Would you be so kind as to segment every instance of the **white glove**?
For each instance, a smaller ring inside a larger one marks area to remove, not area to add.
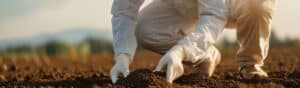
[[[181,45],[177,45],[175,46],[166,53],[162,58],[154,71],[156,72],[157,71],[161,71],[163,67],[167,65],[167,71],[166,78],[168,82],[172,83],[173,81],[174,80],[179,77],[184,73],[184,70],[182,62],[185,57],[185,55],[183,47]]]
[[[110,76],[113,84],[114,83],[115,84],[117,82],[119,74],[121,73],[123,76],[123,77],[127,77],[129,74],[129,66],[131,61],[130,60],[129,56],[126,54],[119,54],[115,59],[116,63],[115,64],[112,68],[110,72]]]

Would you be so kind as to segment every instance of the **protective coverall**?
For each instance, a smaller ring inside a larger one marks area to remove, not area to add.
[[[275,8],[275,0],[153,0],[153,2],[139,12],[139,9],[143,2],[143,0],[114,0],[112,11],[113,17],[112,21],[113,29],[113,45],[115,54],[116,64],[112,69],[111,76],[121,73],[125,76],[129,73],[128,67],[134,56],[137,45],[138,43],[145,48],[162,54],[170,52],[175,55],[181,55],[171,50],[182,50],[184,53],[183,59],[178,62],[187,61],[194,63],[198,63],[202,61],[206,58],[211,59],[217,55],[214,55],[217,50],[213,45],[226,27],[229,28],[237,28],[237,40],[239,45],[239,49],[237,53],[237,61],[241,67],[246,66],[253,65],[256,67],[260,67],[264,65],[263,60],[267,57],[269,45],[269,39],[271,27],[271,22]],[[171,82],[181,74],[180,74],[167,80]],[[117,77],[112,77],[113,82],[117,80]],[[174,48],[174,46],[180,46],[180,48]],[[125,58],[127,59],[118,60],[121,58]],[[158,67],[159,70],[162,67]]]

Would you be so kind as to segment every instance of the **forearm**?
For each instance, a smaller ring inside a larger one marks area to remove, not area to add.
[[[187,61],[196,62],[203,58],[207,58],[211,57],[210,54],[210,49],[215,46],[213,46],[213,45],[221,34],[222,34],[226,21],[224,20],[217,19],[217,18],[213,16],[210,16],[202,15],[197,25],[195,30],[190,33],[177,44],[179,44],[184,46],[184,49],[187,54]]]
[[[195,29],[179,42],[179,44],[183,45],[188,57],[187,58],[188,61],[193,61],[191,62],[199,61],[199,59],[203,58],[207,58],[211,57],[210,53],[210,49],[215,46],[213,46],[213,45],[221,34],[227,21],[227,10],[223,3],[218,0],[209,0],[211,1],[205,0],[198,0],[198,5],[199,14],[198,12],[199,19]]]
[[[112,20],[113,38],[113,44],[115,55],[117,56],[121,54],[125,54],[129,56],[132,61],[133,56],[134,56],[137,45],[136,39],[135,37],[136,19],[137,21],[138,12],[140,7],[143,2],[143,0],[114,0],[112,10],[111,12],[113,16]]]

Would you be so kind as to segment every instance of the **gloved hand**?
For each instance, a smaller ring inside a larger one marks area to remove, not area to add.
[[[110,76],[113,84],[114,83],[115,84],[117,82],[119,74],[121,73],[123,76],[123,77],[127,77],[129,74],[129,66],[131,61],[128,55],[126,54],[122,54],[118,55],[115,59],[116,63],[115,64],[112,68],[110,72]]]
[[[161,71],[163,67],[167,65],[167,71],[166,78],[168,82],[172,83],[173,81],[174,80],[179,77],[184,73],[184,70],[182,62],[184,59],[186,55],[185,55],[183,47],[181,45],[177,45],[175,46],[168,51],[162,58],[159,62],[159,63],[154,71],[156,72],[157,71]]]

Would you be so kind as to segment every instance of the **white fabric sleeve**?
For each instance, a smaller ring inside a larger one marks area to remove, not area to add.
[[[221,2],[224,0],[198,0],[199,8],[199,20],[197,24],[196,29],[188,34],[186,37],[181,40],[178,44],[183,45],[186,55],[187,56],[185,60],[193,63],[199,63],[203,61],[204,59],[214,57],[213,53],[215,48],[214,48],[213,44],[215,43],[217,39],[222,33],[226,24],[227,12],[227,10],[224,2]]]
[[[132,59],[134,56],[137,46],[137,44],[135,35],[136,23],[138,14],[140,7],[144,1],[145,0],[114,0],[113,3],[111,11],[112,15],[113,15],[112,20],[113,38],[113,44],[114,52],[116,56],[122,54],[126,54]]]

